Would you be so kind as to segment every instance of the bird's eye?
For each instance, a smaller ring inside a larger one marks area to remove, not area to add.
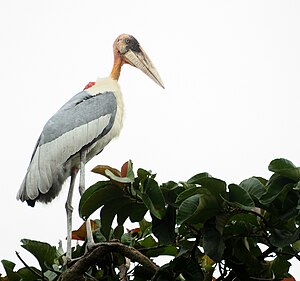
[[[126,38],[125,41],[125,42],[127,45],[130,41],[130,39]]]

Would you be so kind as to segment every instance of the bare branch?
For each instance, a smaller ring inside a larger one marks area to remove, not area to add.
[[[59,281],[74,280],[82,281],[85,280],[83,276],[86,271],[92,266],[96,264],[100,263],[104,260],[106,255],[111,252],[117,252],[121,254],[127,258],[144,266],[145,269],[154,275],[159,268],[158,266],[147,257],[142,254],[137,250],[133,247],[127,246],[119,242],[103,242],[105,243],[100,243],[96,245],[94,249],[87,253],[81,258],[77,261],[68,269],[60,275]]]

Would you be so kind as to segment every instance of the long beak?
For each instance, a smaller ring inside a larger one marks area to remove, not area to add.
[[[140,48],[142,50],[139,52],[135,52],[129,49],[123,56],[125,57],[127,63],[131,64],[131,65],[136,67],[142,71],[156,83],[164,89],[164,85],[161,78],[153,64],[145,52]]]

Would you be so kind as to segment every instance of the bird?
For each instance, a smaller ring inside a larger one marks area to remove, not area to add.
[[[127,64],[139,69],[161,87],[165,88],[162,80],[154,65],[135,37],[128,34],[120,34],[113,43],[113,51],[114,61],[110,76],[103,78],[99,78],[94,82],[89,84],[81,91],[75,95],[60,108],[46,123],[37,141],[24,179],[17,194],[17,200],[26,201],[29,206],[34,207],[36,202],[49,203],[59,194],[66,179],[70,177],[70,186],[65,206],[67,215],[67,250],[66,255],[67,259],[71,260],[72,205],[72,199],[76,176],[80,170],[79,188],[80,196],[85,190],[85,164],[102,151],[111,140],[119,136],[123,123],[124,106],[123,98],[118,81],[122,66]],[[92,240],[90,224],[87,223],[88,240]]]

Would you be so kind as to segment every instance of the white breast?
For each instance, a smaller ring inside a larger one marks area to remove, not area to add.
[[[118,84],[117,80],[113,80],[110,76],[106,78],[97,79],[95,85],[87,90],[88,94],[95,95],[100,93],[109,92],[113,92],[116,98],[117,104],[117,110],[114,123],[111,129],[105,136],[100,139],[94,144],[92,145],[88,151],[87,160],[88,161],[101,151],[111,140],[119,135],[123,125],[124,106],[123,99],[119,84]]]

